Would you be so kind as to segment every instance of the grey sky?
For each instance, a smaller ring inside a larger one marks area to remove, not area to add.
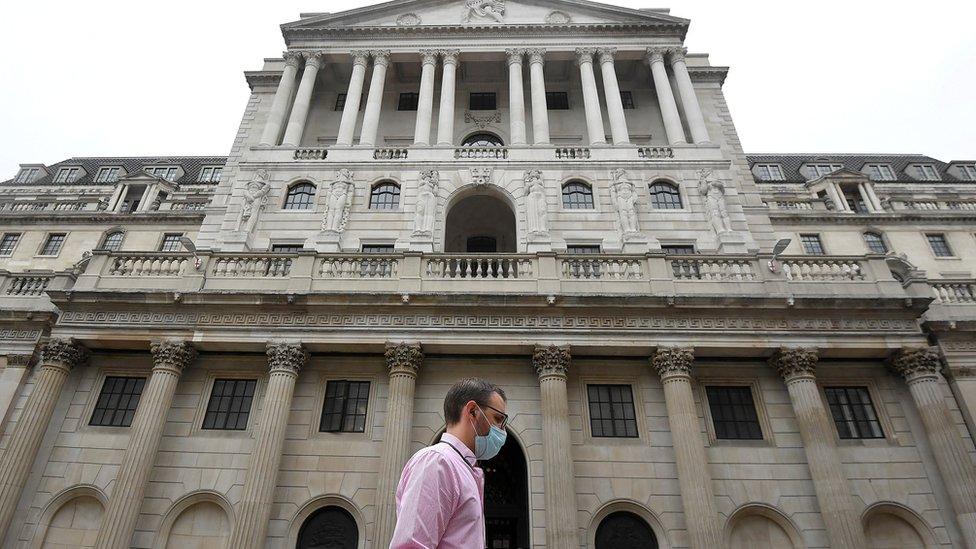
[[[277,25],[297,19],[300,12],[340,11],[376,2],[358,0],[192,1],[178,0],[152,4],[130,1],[36,1],[5,1],[0,9],[0,179],[12,178],[20,162],[52,163],[71,156],[202,155],[228,153],[249,93],[241,71],[261,68],[263,58],[279,55],[284,45]],[[672,14],[693,20],[687,43],[692,52],[709,52],[713,64],[732,66],[725,91],[746,152],[879,152],[928,154],[944,160],[976,159],[976,2],[956,0],[905,1],[901,0],[787,1],[669,0],[613,0],[614,4],[631,7],[670,7]]]

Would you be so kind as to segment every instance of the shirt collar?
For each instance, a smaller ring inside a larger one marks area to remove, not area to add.
[[[477,462],[477,460],[473,452],[462,441],[452,434],[446,432],[441,436],[441,441],[449,444],[459,451],[464,458],[472,465]]]

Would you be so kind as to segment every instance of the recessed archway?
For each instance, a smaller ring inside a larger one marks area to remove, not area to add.
[[[456,253],[515,253],[517,249],[517,225],[515,213],[507,201],[489,192],[479,192],[460,198],[451,205],[446,217],[445,234],[445,252]]]

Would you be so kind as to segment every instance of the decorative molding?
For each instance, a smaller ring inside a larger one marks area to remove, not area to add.
[[[543,64],[545,61],[545,57],[547,50],[543,48],[533,48],[525,50],[527,54],[529,58],[530,64]]]
[[[418,38],[474,36],[496,38],[499,31],[498,23],[490,23],[480,24],[473,23],[466,25],[442,25],[407,26],[385,25],[349,26],[328,26],[293,28],[281,29],[285,40],[300,39],[328,40],[355,37],[375,38],[380,35],[391,35],[395,36],[412,35]],[[507,35],[522,37],[552,38],[554,33],[558,36],[578,36],[582,33],[591,33],[595,36],[605,37],[607,33],[624,34],[629,33],[635,36],[646,36],[650,34],[672,37],[683,40],[689,27],[687,22],[649,21],[647,22],[611,22],[552,24],[544,23],[506,24],[504,30]]]
[[[597,51],[595,48],[575,48],[576,62],[577,66],[578,65],[586,63],[593,63],[593,57]]]
[[[2,329],[4,330],[0,330],[0,340],[9,341],[14,340],[36,342],[41,336],[41,330],[35,330],[4,329]]]
[[[485,115],[476,115],[469,111],[465,111],[465,124],[473,124],[483,130],[487,128],[494,123],[502,123],[502,118],[501,113],[498,111]]]
[[[459,49],[448,49],[444,50],[438,50],[443,59],[443,64],[446,65],[450,64],[453,65],[457,65],[459,61],[460,51]]]
[[[420,50],[422,65],[432,65],[436,66],[438,60],[439,52],[436,50]]]
[[[597,51],[599,58],[601,64],[614,63],[615,56],[617,51],[617,48],[608,47],[610,48],[598,48]]]
[[[50,366],[63,369],[68,371],[84,363],[90,355],[89,351],[85,347],[78,343],[73,339],[52,338],[41,346],[41,362],[42,366]]]
[[[493,167],[474,167],[470,168],[471,180],[473,184],[479,186],[490,185],[492,182]]]
[[[887,364],[892,371],[902,376],[909,384],[926,379],[937,379],[942,366],[941,356],[938,347],[929,347],[909,348],[901,349],[895,353],[888,359]]]
[[[401,15],[397,17],[396,21],[396,25],[401,27],[406,26],[416,26],[422,24],[422,18],[415,13],[407,13]]]
[[[675,64],[681,62],[685,62],[685,57],[687,53],[687,48],[681,47],[668,48],[668,55],[672,64]]]
[[[504,19],[506,12],[506,7],[505,0],[466,0],[465,5],[467,10],[461,22],[463,24],[469,23],[477,17],[492,20],[496,23],[504,23]]]
[[[11,354],[6,356],[8,368],[29,368],[34,361],[35,356],[32,354]]]
[[[194,361],[197,356],[197,351],[189,342],[177,340],[164,340],[151,343],[150,349],[153,356],[154,370],[158,369],[167,370],[178,375],[182,372],[182,370]]]
[[[648,63],[652,64],[657,62],[664,63],[664,57],[668,50],[665,48],[658,47],[656,48],[647,48],[645,53],[645,57]]]
[[[282,54],[286,66],[291,66],[296,68],[300,65],[303,55],[299,52],[287,51]]]
[[[370,54],[373,60],[374,66],[379,66],[388,67],[390,64],[390,60],[391,50],[371,50]]]
[[[819,354],[816,348],[784,348],[778,350],[769,360],[769,364],[774,367],[783,379],[788,383],[805,379],[811,380],[815,379],[816,366],[819,359]]]
[[[353,50],[349,53],[353,59],[353,66],[359,65],[358,66],[368,67],[368,63],[370,55],[370,52],[366,50]]]
[[[301,53],[304,58],[306,67],[314,66],[316,69],[320,69],[324,64],[324,56],[323,52],[317,51],[310,51]]]
[[[557,10],[549,13],[545,18],[545,23],[553,25],[563,25],[571,23],[572,19],[571,15],[567,13],[562,11]]]
[[[540,379],[544,379],[550,377],[566,377],[571,361],[571,354],[569,346],[558,346],[554,345],[544,346],[536,346],[532,357],[533,365]]]
[[[506,49],[507,61],[508,65],[518,64],[521,65],[526,54],[526,50],[522,49]]]
[[[388,342],[386,345],[385,356],[387,367],[391,377],[398,376],[407,376],[416,378],[423,361],[424,355],[420,343],[396,343]]]
[[[268,360],[269,372],[273,373],[280,372],[297,375],[309,360],[309,354],[301,343],[277,342],[268,342],[266,349],[266,353]]]
[[[659,349],[650,360],[652,366],[663,382],[678,378],[690,379],[692,368],[694,361],[694,352],[692,348],[683,348],[669,347]]]

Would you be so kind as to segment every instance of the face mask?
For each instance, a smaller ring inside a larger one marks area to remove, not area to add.
[[[505,443],[507,438],[507,431],[491,424],[484,412],[479,407],[479,410],[488,422],[490,426],[489,432],[485,435],[479,435],[475,425],[475,457],[479,460],[490,460],[498,454]]]

